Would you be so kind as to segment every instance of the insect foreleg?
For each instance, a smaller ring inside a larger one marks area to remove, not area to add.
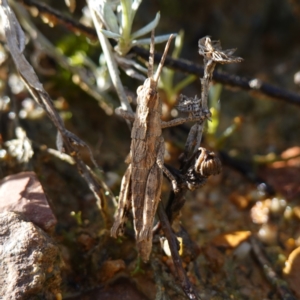
[[[166,122],[164,121],[161,122],[161,128],[165,128],[177,126],[187,122],[191,122],[202,121],[206,118],[210,118],[211,114],[209,113],[205,114],[203,114],[199,116],[191,116],[184,118],[177,118]]]
[[[143,261],[148,261],[151,253],[152,247],[153,230],[154,220],[158,204],[160,200],[160,195],[163,176],[162,175],[162,170],[155,163],[150,170],[147,180],[145,194],[145,198],[143,210],[143,229],[139,234],[137,238],[137,246],[141,257]]]
[[[156,163],[163,172],[168,178],[171,181],[174,192],[178,192],[178,184],[176,178],[172,174],[164,165],[164,150],[165,152],[164,144],[164,140],[161,136],[160,139],[158,146],[157,156]]]
[[[116,237],[123,234],[125,224],[127,217],[128,214],[131,208],[131,179],[132,167],[130,163],[122,179],[118,207],[117,213],[115,217],[115,221],[112,227],[111,232],[111,236]]]
[[[115,113],[120,116],[127,120],[132,121],[130,122],[134,122],[135,118],[135,114],[125,110],[120,107],[119,107],[115,109]]]
[[[163,176],[162,178],[162,171],[156,163],[151,169],[148,176],[145,193],[145,199],[143,211],[143,228],[139,235],[139,239],[143,240],[146,239],[148,240],[152,235],[152,231],[154,219],[157,207],[160,200],[160,195]]]

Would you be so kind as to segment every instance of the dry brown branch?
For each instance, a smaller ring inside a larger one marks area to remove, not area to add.
[[[251,243],[253,252],[261,267],[267,279],[271,285],[275,287],[277,292],[283,300],[296,300],[296,299],[288,287],[287,283],[277,275],[275,271],[273,269],[270,263],[263,252],[262,247],[259,243],[259,241],[254,237],[250,238]]]
[[[163,231],[168,241],[170,250],[172,255],[174,266],[177,272],[178,278],[179,281],[183,290],[189,299],[199,299],[192,286],[182,265],[182,261],[178,252],[178,246],[176,237],[172,230],[167,216],[164,209],[162,202],[160,202],[158,206],[158,212],[157,210],[158,215],[161,225]]]

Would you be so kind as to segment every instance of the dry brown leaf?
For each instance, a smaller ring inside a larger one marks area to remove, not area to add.
[[[287,167],[287,166],[294,167],[299,167],[300,165],[300,147],[295,146],[295,147],[288,148],[288,149],[281,153],[281,158],[286,160],[288,161],[282,161],[274,162],[272,165],[272,167],[276,168]]]
[[[260,171],[259,176],[268,182],[272,186],[276,187],[276,191],[288,200],[296,197],[300,195],[300,147],[292,147],[281,153],[281,157],[285,161],[277,161],[265,168]]]
[[[99,274],[99,278],[101,281],[102,282],[106,281],[113,277],[116,273],[120,271],[125,270],[126,266],[124,261],[120,259],[116,260],[108,260],[103,263],[100,270]]]
[[[295,216],[299,219],[300,219],[300,206],[297,206],[293,208],[293,212]]]
[[[251,200],[244,195],[242,195],[236,192],[234,192],[230,194],[229,199],[230,201],[240,209],[246,209],[248,206]]]
[[[212,244],[217,247],[234,248],[236,247],[250,237],[251,233],[250,231],[236,231],[234,232],[228,233],[216,236],[212,241]]]
[[[300,279],[300,246],[290,253],[290,254],[285,264],[285,269],[284,267],[283,272],[285,275],[290,287],[294,292],[299,299],[300,297],[300,291],[299,287]]]

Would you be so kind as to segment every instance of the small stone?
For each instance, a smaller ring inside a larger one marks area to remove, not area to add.
[[[277,240],[278,227],[274,224],[267,223],[263,224],[262,225],[258,232],[258,238],[264,243],[269,245],[273,245],[276,244]]]
[[[269,215],[270,209],[271,200],[269,199],[267,199],[263,201],[257,201],[253,207],[251,209],[251,218],[254,223],[258,224],[262,224],[266,223],[269,219]]]
[[[240,209],[246,209],[249,205],[250,202],[248,198],[245,196],[236,192],[230,193],[229,200]]]
[[[245,241],[246,242],[243,242],[235,249],[234,254],[235,257],[240,260],[244,260],[246,256],[248,256],[250,252],[252,247],[250,243]]]
[[[60,261],[59,250],[50,237],[42,230],[32,223],[25,220],[23,215],[11,212],[1,212],[0,218],[0,299],[5,300],[42,299],[49,300],[56,299],[56,295],[61,294],[60,287],[61,280],[60,273]]]
[[[57,222],[48,203],[48,201],[41,185],[34,172],[24,172],[6,177],[0,181],[0,212],[8,212],[6,211],[21,213],[29,220],[47,232],[52,232]]]
[[[120,259],[116,260],[108,260],[103,263],[100,269],[99,276],[99,280],[102,282],[104,282],[110,279],[117,273],[126,269],[126,266],[124,261]]]
[[[82,233],[82,235],[81,233],[77,239],[78,243],[83,247],[85,251],[89,251],[95,244],[95,239],[93,239],[90,235],[86,233]]]

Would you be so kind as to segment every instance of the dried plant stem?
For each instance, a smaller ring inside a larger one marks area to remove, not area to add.
[[[241,62],[243,59],[239,57],[235,57],[232,55],[235,51],[235,49],[223,50],[219,41],[213,41],[208,37],[204,37],[199,40],[199,55],[203,56],[204,66],[204,75],[201,80],[202,86],[202,93],[201,97],[202,103],[202,108],[207,109],[208,98],[209,86],[212,80],[214,70],[217,63],[225,64]]]
[[[212,80],[212,76],[214,69],[216,65],[216,62],[210,61],[204,58],[204,74],[202,79],[201,77],[202,90],[201,94],[202,106],[204,109],[208,109],[208,101],[209,87]]]
[[[209,87],[212,80],[213,72],[217,63],[213,61],[204,57],[204,74],[201,79],[201,104],[203,111],[209,113],[208,104]],[[185,150],[184,154],[187,161],[197,150],[200,146],[202,138],[204,126],[204,121],[195,123],[190,130],[185,146]]]
[[[289,289],[287,283],[282,279],[278,277],[278,276],[271,266],[270,263],[263,252],[260,245],[258,241],[255,237],[250,238],[251,243],[253,252],[261,267],[267,279],[271,285],[275,287],[277,292],[283,300],[297,300]]]
[[[57,158],[62,161],[71,165],[76,165],[76,163],[75,159],[71,156],[65,153],[63,153],[55,149],[51,148],[49,148],[45,145],[40,145],[36,142],[32,142],[35,151],[38,151],[46,153],[52,156]],[[117,206],[117,202],[114,195],[111,190],[106,184],[103,180],[102,180],[94,173],[92,169],[91,169],[87,166],[88,169],[92,176],[97,180],[101,181],[100,185],[104,189],[100,192],[102,196],[101,198],[110,198],[111,201],[115,208]],[[101,210],[104,205],[106,205],[106,203],[102,201],[101,203],[97,200],[97,205],[100,210]],[[111,218],[106,218],[108,217],[103,215],[105,218],[107,223],[107,227],[111,227]]]
[[[162,202],[160,202],[158,206],[158,210],[157,211],[158,215],[161,225],[163,231],[168,241],[170,250],[172,255],[173,262],[178,276],[178,280],[179,280],[183,290],[189,299],[200,299],[195,292],[192,286],[182,265],[182,261],[178,252],[178,248],[176,236],[174,235],[164,208]]]

